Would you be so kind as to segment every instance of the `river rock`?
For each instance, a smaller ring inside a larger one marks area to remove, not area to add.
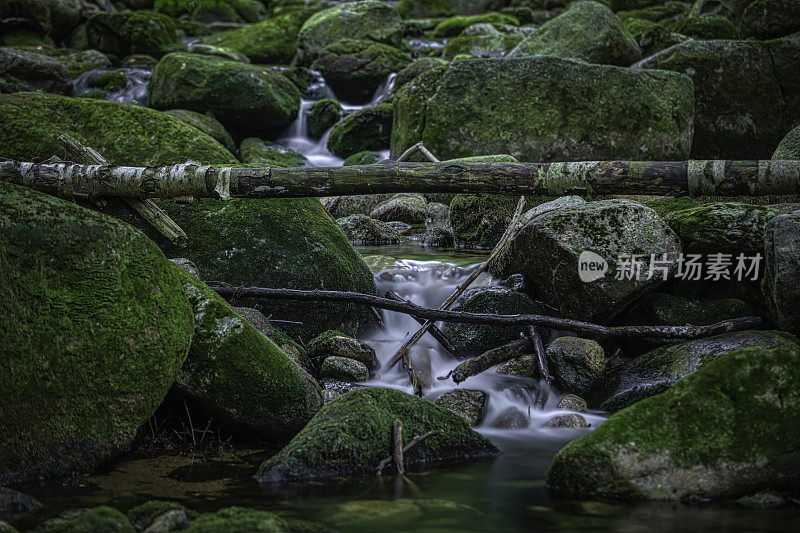
[[[305,13],[301,11],[294,13],[287,13],[243,27],[226,31],[204,38],[203,43],[218,46],[241,53],[250,59],[253,63],[287,65],[292,61],[297,49],[297,35],[305,17]]]
[[[273,71],[256,66],[217,57],[180,53],[172,53],[163,57],[156,67],[149,88],[150,105],[158,109],[184,108],[202,113],[211,112],[224,124],[234,130],[257,134],[278,133],[290,125],[297,116],[300,104],[300,92],[288,79]]]
[[[717,253],[728,253],[736,255],[742,253],[748,256],[763,252],[764,232],[767,222],[781,212],[767,206],[736,203],[716,203],[671,213],[666,220],[683,241],[686,252],[706,254]]]
[[[508,361],[500,365],[497,370],[497,374],[511,375],[521,377],[539,378],[540,374],[538,368],[538,357],[534,354],[525,354]]]
[[[502,33],[496,30],[495,33],[483,35],[473,35],[471,36],[463,35],[453,38],[447,42],[442,51],[442,58],[446,60],[452,60],[459,56],[467,55],[477,57],[501,58],[506,56],[510,52],[522,41],[523,37],[512,33]]]
[[[518,25],[519,21],[513,16],[496,12],[487,13],[469,16],[455,16],[447,18],[436,23],[431,34],[432,37],[442,38],[445,37],[454,37],[460,35],[470,36],[475,35],[493,33],[492,30],[486,31],[486,26],[491,27],[497,33],[499,33],[494,26],[502,27],[504,25]],[[466,30],[479,24],[484,24],[484,27],[476,31],[468,32]]]
[[[349,216],[355,214],[360,214],[369,215],[378,205],[394,196],[391,194],[374,194],[372,195],[363,195],[341,196],[322,198],[321,201],[323,205],[334,218],[340,218]]]
[[[344,357],[331,356],[324,359],[320,369],[320,377],[324,379],[344,381],[347,382],[361,382],[369,379],[369,371],[366,365],[356,360]]]
[[[215,512],[204,513],[192,521],[183,531],[187,533],[202,533],[222,531],[235,532],[259,531],[281,533],[293,531],[314,531],[318,529],[293,529],[287,520],[271,512],[264,510],[251,509],[240,507],[227,507]]]
[[[448,67],[438,67],[423,73],[398,91],[394,103],[391,150],[395,158],[419,140],[440,159],[495,153],[509,154],[521,161],[555,161],[621,159],[666,160],[688,158],[692,135],[693,91],[690,79],[683,74],[628,69],[545,56],[501,60],[485,59],[452,62]],[[516,104],[523,100],[530,104],[521,108]]]
[[[498,429],[524,429],[530,426],[530,420],[527,415],[515,407],[511,406],[500,413],[490,424],[491,427]]]
[[[370,150],[365,150],[363,151],[357,152],[347,157],[342,166],[369,165],[374,164],[383,159],[382,153]]]
[[[400,240],[400,234],[393,228],[386,223],[379,220],[373,219],[365,215],[356,214],[346,217],[337,219],[337,222],[343,230],[349,241],[358,245],[372,245],[397,244]]]
[[[551,418],[545,423],[545,427],[554,428],[586,428],[587,424],[586,419],[582,416],[578,414],[570,414],[568,415],[558,415]]]
[[[150,500],[129,510],[126,514],[131,523],[137,531],[150,531],[148,528],[156,522],[161,517],[168,513],[174,513],[178,512],[183,513],[186,518],[198,514],[191,511],[187,510],[185,506],[179,503],[168,501],[154,500]],[[171,531],[171,529],[162,529],[159,531]]]
[[[452,230],[448,227],[433,227],[420,236],[418,241],[421,246],[433,248],[452,247],[454,246],[454,239]]]
[[[781,215],[772,219],[766,226],[765,237],[765,273],[762,285],[762,293],[779,328],[800,335],[800,210],[791,214]]]
[[[330,44],[321,50],[318,57],[312,64],[312,68],[321,72],[327,82],[339,98],[345,101],[365,102],[370,100],[379,86],[386,81],[388,75],[399,71],[411,62],[407,55],[393,46],[362,39],[344,39]]]
[[[188,358],[177,374],[175,386],[178,392],[196,402],[222,422],[249,436],[255,433],[271,442],[286,442],[305,425],[322,405],[321,391],[316,382],[268,338],[258,331],[223,299],[199,280],[180,269],[184,291],[195,313],[195,328]]]
[[[272,142],[263,140],[259,138],[251,137],[243,140],[240,145],[240,157],[243,163],[255,165],[261,165],[273,167],[298,167],[307,166],[309,163],[305,156],[291,149]]]
[[[487,288],[468,289],[460,299],[450,309],[454,311],[510,315],[517,314],[543,314],[544,308],[524,294],[506,289]],[[477,356],[488,350],[508,343],[520,337],[523,332],[527,331],[527,327],[520,327],[498,326],[447,322],[442,328],[462,357]],[[545,333],[545,341],[550,335]]]
[[[800,122],[800,72],[795,67],[800,48],[800,41],[793,39],[780,39],[775,41],[692,40],[677,44],[637,63],[634,67],[638,69],[657,69],[677,71],[689,75],[694,82],[695,115],[694,124],[695,132],[691,155],[692,159],[767,159],[783,136]]]
[[[800,377],[800,352],[797,347],[768,348],[757,346],[728,352],[663,393],[639,403],[612,416],[594,431],[570,443],[557,453],[546,477],[548,487],[559,493],[582,497],[669,500],[708,500],[731,499],[765,490],[793,490],[800,482],[796,451],[800,445],[800,434],[787,430],[800,425],[800,395],[795,384]]]
[[[342,358],[348,358],[362,363],[367,366],[370,370],[378,370],[379,364],[375,350],[370,346],[338,331],[332,330],[320,334],[308,343],[309,358],[318,363],[324,359],[331,356],[336,356]]]
[[[297,363],[307,371],[311,369],[311,364],[306,350],[282,331],[272,326],[267,317],[262,313],[254,308],[244,307],[233,307],[233,309],[252,325],[255,329],[270,339],[283,350],[288,357]]]
[[[584,60],[590,63],[595,63],[628,66],[641,58],[641,51],[637,43],[617,17],[608,7],[593,1],[582,1],[571,4],[569,10],[541,26],[536,32],[526,38],[513,50],[509,53],[508,58],[538,55],[547,55]]]
[[[45,0],[6,0],[0,4],[0,20],[2,24],[3,33],[12,33],[16,31],[25,32],[32,32],[39,35],[44,35],[52,32],[51,17],[51,12],[47,3]]]
[[[261,482],[281,482],[319,478],[348,477],[358,474],[373,473],[379,462],[389,454],[391,449],[391,430],[394,420],[402,421],[404,436],[416,436],[434,430],[439,433],[419,443],[405,458],[406,466],[489,457],[496,455],[498,451],[488,439],[472,430],[462,417],[417,397],[392,389],[363,388],[342,395],[322,408],[310,423],[285,447],[276,455],[263,463],[255,476]]]
[[[771,159],[776,160],[800,160],[800,125],[792,130],[783,138],[773,154]]]
[[[400,0],[397,5],[397,10],[402,16],[407,18],[418,17],[436,17],[458,15],[470,15],[484,13],[502,8],[503,1],[494,0]]]
[[[753,312],[750,306],[741,300],[733,298],[725,299],[695,298],[676,294],[652,293],[645,295],[639,299],[626,310],[620,319],[620,323],[628,325],[663,325],[678,326],[687,324],[698,325],[706,325],[739,317],[752,316]]]
[[[75,532],[97,532],[102,531],[118,533],[137,533],[126,516],[121,512],[109,506],[99,506],[99,507],[80,509],[65,512],[55,518],[50,519],[36,529],[37,532],[50,533]]]
[[[784,348],[792,350],[800,349],[797,338],[788,333],[776,331],[742,331],[693,340],[674,345],[657,348],[628,362],[607,369],[602,378],[596,381],[586,396],[591,405],[599,405],[602,410],[615,412],[646,398],[663,392],[672,386],[679,380],[694,373],[705,365],[734,350],[745,347],[755,347],[765,350],[776,348]]]
[[[439,58],[427,57],[422,57],[415,60],[415,61],[398,72],[394,82],[393,91],[396,93],[399,88],[429,69],[448,64],[445,60]]]
[[[164,112],[189,125],[194,127],[212,137],[218,141],[233,154],[236,153],[236,146],[232,137],[220,122],[211,116],[184,109],[175,109]]]
[[[344,39],[366,39],[392,45],[399,45],[404,32],[403,22],[395,9],[382,2],[370,0],[355,2],[346,2],[323,10],[311,16],[302,26],[298,35],[298,43],[304,60],[309,62],[316,58],[326,46]]]
[[[634,254],[649,258],[652,253],[671,271],[675,267],[681,248],[680,240],[652,209],[628,200],[604,200],[568,206],[546,212],[534,217],[521,227],[492,265],[491,272],[502,277],[521,272],[546,304],[559,309],[563,317],[594,321],[607,321],[638,297],[652,290],[663,281],[663,273],[656,271],[651,279],[646,279],[650,262],[644,262],[639,276],[624,264],[624,259],[617,265],[620,254]],[[601,256],[608,266],[604,277],[584,283],[579,276],[579,259],[585,250]],[[616,279],[619,272],[622,279]]]
[[[453,389],[446,392],[436,399],[434,404],[447,409],[461,416],[473,427],[480,425],[483,418],[488,400],[488,394],[482,390],[464,389]]]
[[[0,47],[0,93],[9,93],[38,90],[51,93],[63,94],[68,96],[72,95],[72,81],[68,71],[61,62],[47,55],[28,50],[4,47]]]
[[[0,487],[0,520],[17,520],[33,513],[41,509],[42,505],[39,501],[32,497],[15,490],[3,487]],[[3,532],[2,528],[0,528],[0,532]]]
[[[588,406],[586,401],[582,398],[573,394],[565,394],[558,402],[556,407],[559,409],[575,411],[583,413],[586,413]]]
[[[346,116],[343,120],[334,125],[327,142],[327,147],[336,155],[343,158],[364,150],[384,150],[389,146],[392,124],[393,109],[391,104],[381,104],[373,107],[366,107]]]
[[[2,302],[0,350],[5,370],[0,375],[4,401],[0,405],[3,430],[0,434],[0,484],[86,472],[114,458],[132,444],[137,428],[152,416],[166,394],[187,354],[192,333],[192,313],[172,264],[154,244],[135,228],[108,216],[41,193],[0,182],[0,247],[2,254],[0,297]]]
[[[139,11],[97,12],[90,17],[85,28],[89,46],[102,52],[122,57],[134,54],[144,54],[159,57],[165,53],[170,45],[177,44],[179,35],[173,19],[163,14],[143,10]]]
[[[605,354],[602,347],[594,340],[575,337],[561,337],[552,341],[546,348],[546,354],[549,370],[554,379],[557,386],[563,391],[583,396],[594,381],[600,377],[605,367]]]
[[[744,7],[740,21],[743,37],[754,37],[760,39],[768,39],[786,36],[800,31],[800,4],[792,0],[757,0]]]
[[[453,229],[454,239],[458,245],[468,248],[486,248],[490,249],[496,245],[508,227],[512,219],[518,199],[512,196],[491,194],[479,195],[459,194],[453,198],[450,204],[449,219],[450,225]]]
[[[398,221],[410,224],[423,224],[427,217],[427,204],[423,195],[411,193],[400,193],[383,202],[374,208],[370,214],[370,217],[387,222],[392,221]]]
[[[335,100],[327,98],[315,102],[309,109],[307,117],[307,122],[308,134],[314,138],[321,138],[323,134],[336,124],[342,116],[343,112],[341,105]]]
[[[21,161],[43,160],[55,154],[63,154],[63,148],[56,138],[62,134],[69,134],[97,151],[114,164],[141,166],[148,165],[156,166],[183,163],[190,159],[202,163],[230,164],[237,162],[232,154],[211,137],[167,114],[143,107],[90,99],[82,99],[35,93],[22,93],[10,95],[0,95],[0,156]]]

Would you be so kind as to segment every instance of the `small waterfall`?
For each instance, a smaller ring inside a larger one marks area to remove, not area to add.
[[[143,106],[148,106],[148,87],[154,69],[148,67],[128,67],[113,69],[100,67],[90,70],[78,76],[73,83],[73,95],[78,97],[104,90],[103,75],[113,75],[121,72],[125,78],[125,85],[111,90],[103,96],[104,100]]]
[[[513,438],[527,438],[534,434],[540,437],[564,438],[563,430],[544,428],[545,421],[556,415],[570,413],[555,408],[561,395],[553,391],[542,409],[535,406],[541,385],[534,379],[499,374],[492,368],[456,386],[451,379],[438,381],[437,377],[446,375],[461,362],[454,359],[440,347],[433,337],[427,335],[410,351],[416,368],[423,376],[423,380],[430,384],[425,396],[428,400],[434,400],[443,393],[454,388],[477,389],[487,392],[489,397],[484,419],[478,431],[488,434],[500,434]],[[435,308],[439,306],[471,272],[477,265],[466,268],[438,261],[422,261],[404,260],[397,263],[395,268],[384,271],[376,278],[379,294],[391,290],[415,304]],[[419,328],[419,324],[408,315],[382,310],[382,319],[388,332],[377,331],[362,339],[375,349],[379,360],[383,366],[408,337]],[[383,369],[367,385],[399,389],[409,393],[413,392],[404,369],[399,363],[391,370]],[[528,429],[494,429],[491,423],[510,406],[531,417]],[[584,417],[593,429],[605,419],[598,414],[584,413]],[[485,274],[477,279],[473,286],[490,286],[496,283],[490,275]]]

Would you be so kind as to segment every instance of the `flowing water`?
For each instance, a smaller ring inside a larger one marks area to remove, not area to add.
[[[114,88],[104,95],[102,99],[123,103],[144,106],[148,106],[148,87],[153,71],[152,67],[129,67],[113,69],[101,67],[90,70],[78,76],[73,82],[73,96],[78,97],[97,92],[102,81],[101,77],[106,74],[112,74],[120,72],[124,75],[126,82],[124,86]]]

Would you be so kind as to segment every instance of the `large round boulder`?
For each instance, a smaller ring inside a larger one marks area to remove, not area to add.
[[[773,154],[771,159],[776,160],[796,160],[800,159],[800,126],[797,126],[788,133],[781,141]]]
[[[86,25],[86,34],[89,46],[102,52],[122,57],[134,54],[145,54],[158,57],[165,53],[170,45],[177,44],[179,35],[173,19],[163,14],[142,10],[140,11],[98,12],[91,16]]]
[[[0,183],[0,328],[0,388],[4,393],[0,408],[0,484],[88,471],[109,461],[130,446],[140,425],[151,417],[167,393],[187,355],[193,329],[192,311],[173,266],[154,243],[134,228],[115,219],[62,200],[18,186]]]
[[[247,26],[226,31],[204,38],[202,42],[242,53],[256,64],[290,64],[297,50],[297,34],[304,19],[303,12],[294,12],[281,15]]]
[[[393,110],[391,104],[386,103],[371,107],[365,107],[346,117],[335,125],[331,131],[327,142],[328,149],[338,156],[345,158],[360,151],[369,150],[385,150],[389,146],[392,124]]]

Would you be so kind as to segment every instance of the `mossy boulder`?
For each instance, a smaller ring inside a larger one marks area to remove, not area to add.
[[[720,15],[713,14],[702,16],[683,18],[665,22],[664,26],[671,31],[695,39],[739,39],[739,32],[734,24],[727,17]]]
[[[471,15],[484,13],[490,11],[498,10],[506,3],[502,0],[400,0],[397,4],[397,10],[402,16],[407,18],[414,17],[447,17],[455,15]]]
[[[347,358],[361,362],[371,370],[378,370],[379,364],[375,350],[370,346],[338,331],[332,330],[321,334],[308,343],[309,357],[316,363],[322,362],[326,357],[335,356],[342,358]]]
[[[370,216],[375,219],[386,222],[398,221],[410,224],[421,224],[425,223],[427,216],[427,203],[423,195],[411,193],[401,193],[393,196],[387,200],[381,203],[371,211]]]
[[[300,92],[288,79],[273,71],[256,66],[217,57],[180,53],[172,53],[163,57],[156,67],[149,88],[150,104],[157,109],[184,108],[202,113],[212,112],[218,120],[231,129],[258,134],[279,133],[293,122],[297,116],[300,104]]]
[[[800,335],[800,210],[791,214],[781,215],[772,219],[766,226],[764,243],[765,251],[765,272],[762,284],[762,292],[772,314],[780,328]]]
[[[272,325],[267,317],[262,313],[256,309],[247,307],[234,307],[234,310],[239,314],[261,333],[269,338],[285,352],[287,356],[306,370],[311,370],[311,364],[306,350],[299,344],[283,332]]]
[[[394,196],[390,194],[374,194],[372,195],[339,196],[322,198],[321,201],[326,210],[335,218],[337,219],[349,216],[353,214],[362,214],[369,215],[375,207]]]
[[[628,69],[545,56],[510,59],[478,59],[452,62],[443,73],[439,68],[429,70],[399,90],[396,96],[391,148],[395,157],[419,140],[441,159],[496,153],[508,154],[522,161],[552,161],[626,159],[664,160],[683,159],[688,156],[692,135],[693,91],[690,79],[682,74]],[[521,108],[517,103],[523,100],[529,104]]]
[[[635,202],[620,199],[579,203],[544,212],[530,219],[519,229],[496,259],[491,268],[494,274],[504,277],[521,272],[545,303],[560,310],[562,316],[592,321],[608,321],[634,300],[665,281],[663,273],[657,272],[647,280],[648,265],[644,265],[639,272],[631,268],[634,264],[632,259],[626,263],[624,259],[625,253],[649,258],[652,253],[658,257],[661,265],[672,271],[676,267],[678,256],[682,248],[679,238],[653,210]],[[602,276],[592,280],[582,281],[579,261],[587,262],[585,251],[597,254],[601,259],[591,256],[597,262],[605,261],[607,267]]]
[[[258,481],[272,483],[319,478],[344,477],[374,472],[377,465],[391,450],[392,428],[394,419],[402,421],[404,441],[435,429],[437,434],[423,441],[405,456],[406,465],[412,467],[419,465],[490,457],[498,453],[493,444],[483,436],[473,431],[462,417],[417,397],[396,390],[371,388],[352,391],[342,395],[323,407],[307,426],[285,447],[275,456],[263,463],[256,474]]]
[[[800,71],[796,68],[796,59],[800,53],[800,39],[779,39],[774,41],[690,40],[670,47],[634,65],[638,69],[658,69],[675,71],[689,75],[693,79],[695,106],[694,133],[691,155],[692,159],[768,159],[777,144],[800,120]]]
[[[379,152],[368,150],[364,150],[351,155],[346,158],[342,166],[369,165],[377,163],[383,159],[383,155]]]
[[[518,314],[543,314],[544,308],[522,293],[506,289],[488,288],[476,288],[467,290],[462,298],[458,300],[451,309],[455,311],[509,315]],[[466,357],[476,356],[486,351],[510,342],[518,338],[527,329],[523,327],[511,327],[447,322],[442,328],[443,332],[449,337],[460,355]],[[543,332],[546,340],[549,336],[549,332]]]
[[[552,417],[545,423],[545,427],[563,429],[569,429],[586,428],[587,424],[586,420],[583,416],[576,414],[571,414],[567,415],[560,415]]]
[[[285,519],[269,511],[244,508],[240,507],[228,507],[212,513],[204,513],[192,521],[183,531],[187,533],[209,533],[213,532],[246,533],[254,531],[261,531],[275,533],[288,533],[294,530]]]
[[[22,93],[10,95],[0,95],[0,156],[21,161],[43,160],[53,155],[63,153],[63,148],[56,138],[63,134],[70,134],[84,144],[93,148],[114,164],[141,166],[146,165],[156,166],[177,164],[190,160],[208,164],[225,164],[236,163],[236,159],[221,144],[211,137],[167,114],[138,106],[90,99],[81,99],[34,93]]]
[[[485,35],[458,36],[448,41],[442,51],[442,59],[447,60],[452,60],[458,57],[463,56],[499,58],[506,56],[506,54],[514,49],[524,38],[516,34],[495,32],[491,34]]]
[[[661,23],[646,19],[632,18],[626,18],[621,21],[642,51],[642,57],[648,57],[675,44],[679,43],[685,40],[682,36],[671,31]]]
[[[204,38],[204,43],[226,48],[243,54],[256,64],[290,64],[297,50],[297,35],[305,17],[304,12],[296,12],[279,15],[245,27],[226,31]]]
[[[355,153],[366,150],[383,150],[389,147],[392,126],[393,106],[387,103],[372,107],[365,107],[346,117],[334,126],[328,139],[327,147],[337,156],[345,158]]]
[[[740,26],[744,37],[753,37],[761,39],[767,39],[787,36],[796,32],[800,31],[800,4],[793,0],[757,0],[752,2],[743,10],[740,20]]]
[[[601,409],[614,412],[647,398],[663,392],[672,386],[681,379],[692,374],[712,361],[734,350],[745,347],[756,347],[763,349],[783,348],[793,350],[800,349],[797,338],[788,333],[776,331],[742,331],[693,340],[674,345],[657,348],[626,363],[615,366],[607,370],[588,392],[586,397],[591,405],[599,405]]]
[[[776,160],[800,160],[800,126],[797,126],[788,133],[781,141],[773,154],[771,159]]]
[[[315,101],[308,110],[307,121],[308,134],[314,138],[319,138],[339,121],[343,113],[341,105],[335,100],[328,98]]]
[[[401,87],[421,74],[429,69],[448,64],[445,60],[439,58],[429,57],[421,57],[398,72],[393,85],[393,91],[396,92]]]
[[[231,135],[220,122],[210,116],[193,111],[182,109],[173,109],[166,111],[166,113],[189,125],[194,127],[215,139],[232,153],[236,153],[236,146]]]
[[[459,194],[450,202],[449,221],[453,231],[455,241],[457,245],[469,248],[492,248],[500,239],[510,223],[518,200],[513,196],[485,194],[477,195]]]
[[[508,58],[538,55],[550,55],[565,58],[578,59],[593,63],[628,66],[641,58],[641,50],[631,34],[609,8],[597,2],[590,1],[572,3],[569,10],[548,22],[531,35],[527,37],[513,50],[509,53]]]
[[[308,160],[301,154],[289,148],[267,141],[253,137],[242,140],[240,147],[240,157],[242,162],[246,164],[259,165],[263,165],[273,167],[301,167],[309,164]]]
[[[184,290],[195,315],[195,329],[188,357],[176,376],[175,387],[179,393],[197,403],[224,424],[250,437],[255,434],[271,442],[286,442],[306,424],[322,404],[321,390],[315,381],[271,340],[256,329],[217,294],[192,275],[175,265],[174,269],[180,274]]]
[[[178,248],[161,240],[157,241],[172,255],[187,257],[196,263],[205,279],[222,280],[233,285],[310,289],[340,290],[375,294],[376,290],[371,272],[337,225],[315,197],[299,199],[233,200],[229,201],[201,200],[188,205],[174,204],[165,205],[169,214],[188,234],[187,248]],[[278,319],[301,321],[303,325],[286,325],[285,332],[306,339],[329,329],[337,329],[353,334],[360,325],[371,323],[372,318],[368,308],[352,304],[260,300],[259,304],[264,313]]]
[[[464,418],[472,427],[478,426],[482,422],[489,396],[486,392],[480,390],[464,389],[453,389],[446,392],[436,399],[434,404],[449,410]]]
[[[584,497],[611,497],[631,499],[684,500],[732,499],[769,489],[795,491],[800,481],[800,465],[796,451],[800,443],[800,434],[788,429],[800,426],[800,396],[796,384],[800,376],[800,351],[795,347],[768,348],[759,346],[732,351],[707,364],[695,374],[682,380],[666,392],[645,400],[614,415],[593,432],[569,444],[557,453],[546,477],[547,485],[558,493]]]
[[[369,377],[369,371],[364,363],[345,357],[330,356],[323,361],[320,370],[320,378],[348,382],[357,382],[366,381]]]
[[[314,14],[303,23],[298,35],[298,44],[302,52],[304,61],[308,64],[327,46],[343,39],[365,39],[392,45],[398,46],[404,33],[403,22],[395,9],[382,2],[374,0],[348,2],[330,7]]]
[[[4,47],[0,47],[0,93],[9,93],[38,90],[51,93],[63,94],[68,96],[72,94],[72,81],[68,71],[60,61],[42,53],[27,50]]]
[[[111,67],[111,60],[103,53],[96,50],[77,50],[69,49],[55,48],[41,51],[58,60],[66,67],[70,77],[75,78],[83,73],[98,67]]]
[[[45,533],[90,533],[104,531],[118,533],[137,533],[126,516],[121,512],[108,506],[97,507],[66,512],[56,518],[48,520],[36,530]]]
[[[132,443],[138,427],[152,415],[165,396],[187,354],[193,329],[192,313],[172,264],[141,232],[113,218],[19,186],[0,183],[0,251],[0,298],[2,339],[0,343],[0,386],[5,401],[0,405],[0,484],[85,472],[112,460]]]
[[[178,32],[173,19],[165,15],[149,11],[141,10],[138,11],[98,12],[90,17],[86,26],[86,33],[89,47],[96,49],[102,52],[121,57],[134,54],[144,54],[159,57],[165,53],[170,46],[178,43]]]
[[[456,16],[445,19],[437,23],[431,32],[431,36],[437,38],[454,37],[459,35],[471,26],[478,24],[491,24],[500,27],[504,25],[511,25],[516,26],[520,24],[517,18],[507,14],[503,14],[496,12],[487,13],[468,16]]]
[[[763,251],[764,229],[769,220],[781,213],[767,206],[732,203],[714,203],[671,213],[666,220],[683,241],[686,251],[692,253],[723,253],[752,255]]]
[[[385,222],[379,220],[373,219],[366,215],[360,214],[356,214],[337,219],[337,222],[344,232],[350,242],[360,245],[372,245],[397,244],[400,240],[400,236],[399,232]]]
[[[182,504],[176,502],[157,500],[150,500],[129,510],[126,514],[131,523],[137,531],[143,531],[148,529],[161,516],[167,513],[178,511],[188,512]]]
[[[312,64],[312,68],[320,72],[339,98],[345,101],[363,102],[369,101],[379,86],[386,81],[388,75],[400,71],[412,61],[407,55],[393,46],[362,39],[343,39],[325,46]]]
[[[603,348],[594,340],[575,337],[559,337],[551,342],[546,349],[546,355],[549,370],[560,390],[581,396],[585,394],[594,381],[600,377],[605,367],[605,354]]]

